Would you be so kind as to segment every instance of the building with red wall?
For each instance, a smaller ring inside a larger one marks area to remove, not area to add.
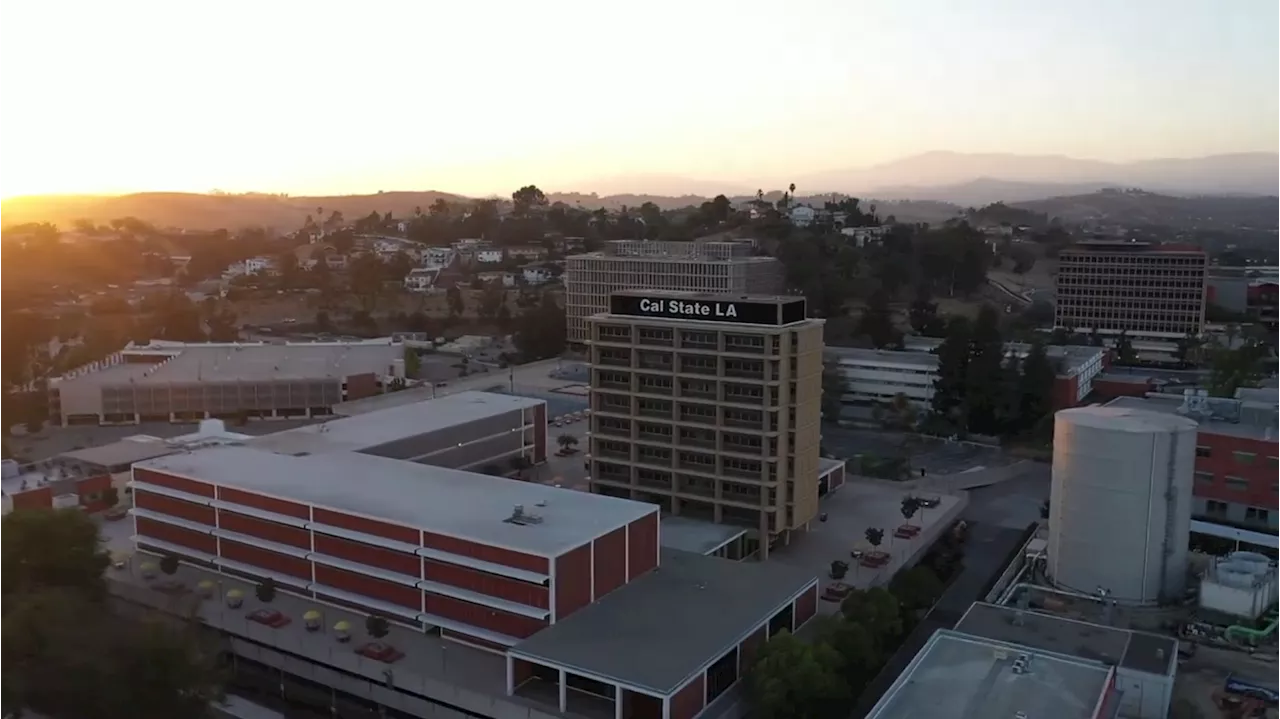
[[[25,471],[10,460],[6,460],[3,488],[5,512],[21,509],[78,508],[88,512],[102,511],[108,508],[105,492],[112,487],[111,476],[106,473],[85,473],[65,470],[61,467],[48,469],[26,468]]]
[[[314,602],[384,616],[399,626],[507,657],[507,694],[546,703],[538,683],[551,681],[562,712],[571,711],[586,693],[613,702],[618,717],[665,719],[695,717],[742,677],[755,650],[777,631],[796,629],[817,613],[818,581],[809,573],[783,565],[736,562],[662,547],[658,506],[433,465],[434,460],[469,467],[487,464],[514,450],[536,461],[546,457],[545,404],[536,400],[471,392],[253,439],[240,446],[216,446],[154,458],[133,465],[135,543],[140,553],[175,556],[190,566],[256,583],[270,577],[281,591]],[[616,661],[621,656],[643,663],[629,667]],[[328,651],[312,658],[318,665],[330,660]],[[515,436],[515,445],[495,442]]]
[[[1217,524],[1272,535],[1277,534],[1277,457],[1280,453],[1277,442],[1277,407],[1274,401],[1218,398],[1196,395],[1178,395],[1150,393],[1142,397],[1121,397],[1111,401],[1109,405],[1183,414],[1199,422],[1192,517],[1202,523]]]

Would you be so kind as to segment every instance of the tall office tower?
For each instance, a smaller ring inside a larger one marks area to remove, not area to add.
[[[565,277],[568,342],[581,345],[587,341],[587,317],[609,310],[608,299],[611,292],[630,289],[649,289],[731,294],[781,294],[784,290],[784,273],[782,265],[776,258],[755,255],[756,244],[753,240],[673,242],[623,240],[606,243],[604,250],[567,258]]]
[[[1207,255],[1202,249],[1181,245],[1155,245],[1139,242],[1087,241],[1060,251],[1056,290],[1055,326],[1074,329],[1184,336],[1201,332],[1204,322],[1206,297]]]
[[[675,515],[754,528],[751,544],[766,558],[770,543],[805,525],[818,514],[821,381],[823,366],[823,319],[807,319],[804,298],[626,290],[610,295],[608,311],[588,318],[591,384],[590,484],[594,493],[652,502]]]

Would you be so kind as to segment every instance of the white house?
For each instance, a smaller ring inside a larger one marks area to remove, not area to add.
[[[516,283],[514,274],[508,272],[492,271],[487,272],[481,272],[476,275],[477,279],[488,284],[499,284],[505,287],[513,287]]]
[[[810,207],[804,206],[798,206],[791,209],[789,215],[792,224],[798,227],[804,227],[813,223],[817,216],[817,211]]]
[[[424,249],[420,254],[422,266],[429,268],[446,268],[453,264],[457,254],[453,249],[446,247],[430,247]]]
[[[504,255],[502,250],[498,249],[487,248],[481,249],[475,251],[474,258],[477,263],[484,264],[502,263]]]
[[[883,239],[886,228],[883,226],[874,226],[872,227],[846,227],[841,230],[841,234],[857,247],[864,247],[871,244],[879,244]]]
[[[428,291],[432,288],[439,273],[438,269],[418,268],[413,268],[405,277],[403,281],[404,288],[408,291],[413,292],[424,292]]]
[[[550,270],[542,266],[530,266],[522,268],[521,275],[524,282],[531,285],[536,285],[548,282],[552,277]]]

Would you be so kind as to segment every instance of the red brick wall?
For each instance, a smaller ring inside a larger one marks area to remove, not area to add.
[[[396,525],[325,509],[315,508],[314,521],[342,529],[376,536],[395,541],[416,545],[420,545],[420,533],[417,529]]]
[[[1213,474],[1213,482],[1195,481],[1193,492],[1196,497],[1245,504],[1262,508],[1275,508],[1279,499],[1275,490],[1276,471],[1268,458],[1278,456],[1278,442],[1198,432],[1197,445],[1210,447],[1210,457],[1196,457],[1195,471]],[[1247,489],[1236,489],[1226,485],[1227,476],[1238,477],[1247,481]],[[1256,454],[1251,464],[1241,463],[1233,454],[1238,451]]]
[[[476,543],[454,537],[427,532],[423,532],[423,544],[427,547],[474,559],[539,573],[548,573],[548,566],[546,558],[526,554],[501,548]]]
[[[223,558],[267,570],[309,580],[311,576],[311,565],[307,560],[274,552],[269,550],[229,540],[223,539],[220,543],[221,554]]]
[[[591,546],[586,544],[563,554],[556,559],[554,582],[555,602],[555,617],[557,621],[562,620],[575,611],[591,603]]]
[[[549,609],[549,589],[545,586],[537,585],[468,568],[425,559],[425,579],[476,592],[497,598],[545,609]]]
[[[104,492],[112,486],[111,475],[103,474],[80,479],[76,483],[77,493],[80,498],[80,506],[90,512],[102,511],[108,508],[107,503],[101,499],[94,501],[87,500],[85,495]]]
[[[535,406],[533,414],[534,418],[534,453],[533,462],[538,463],[545,461],[547,457],[548,431],[547,428],[547,411],[546,404],[544,403]]]
[[[1093,392],[1101,399],[1111,399],[1122,396],[1137,397],[1144,397],[1146,393],[1155,390],[1149,380],[1140,383],[1111,381],[1095,378],[1092,383]]]
[[[310,520],[310,510],[306,505],[227,487],[219,487],[218,492],[218,500],[305,520]]]
[[[456,621],[517,638],[526,638],[546,627],[546,622],[528,617],[504,612],[488,607],[426,592],[427,612]]]
[[[593,560],[594,572],[593,598],[597,600],[626,583],[626,527],[597,538],[594,542]]]
[[[310,550],[310,533],[304,529],[252,517],[225,510],[218,510],[219,528],[269,541]]]
[[[421,579],[421,560],[418,556],[317,533],[315,537],[315,552],[346,560],[367,565]]]
[[[1073,407],[1077,405],[1076,395],[1079,389],[1078,377],[1055,377],[1052,388],[1052,400],[1054,409],[1061,409]]]
[[[628,551],[629,555],[628,568],[628,582],[658,566],[658,515],[656,511],[628,525]]]
[[[344,378],[344,382],[346,386],[346,400],[348,401],[371,396],[378,394],[377,377],[374,373],[365,373],[367,374],[352,375]]]
[[[182,492],[213,498],[216,494],[213,485],[205,483],[141,468],[133,469],[133,480],[148,483]]]
[[[33,510],[44,509],[48,509],[52,507],[52,490],[48,487],[38,487],[40,488],[31,489],[12,495],[14,509],[29,509]]]
[[[315,578],[318,583],[355,594],[367,596],[414,610],[421,610],[421,591],[413,587],[406,586],[327,566],[317,563],[315,567]]]
[[[137,508],[155,512],[214,527],[215,517],[215,510],[211,507],[148,492],[138,488],[134,493],[134,503]]]
[[[691,719],[703,709],[705,704],[705,675],[701,674],[674,695],[670,701],[670,719]]]
[[[141,537],[149,537],[153,539],[193,549],[213,556],[217,551],[217,540],[211,535],[140,517],[136,521],[136,532]]]
[[[533,677],[534,671],[534,667],[532,663],[518,659],[513,659],[513,686],[518,687],[524,682]]]
[[[814,616],[816,613],[818,598],[818,591],[817,586],[812,587],[795,600],[793,613],[795,626],[797,629]]]
[[[748,637],[739,645],[741,673],[744,677],[751,667],[756,657],[766,641],[767,633],[767,626],[761,628]]]

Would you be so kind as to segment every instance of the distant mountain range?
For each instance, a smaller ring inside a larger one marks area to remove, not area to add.
[[[829,194],[853,195],[878,204],[881,217],[892,214],[902,220],[936,222],[958,215],[963,209],[997,202],[1032,203],[1054,199],[1047,214],[1072,219],[1096,219],[1118,213],[1130,218],[1165,217],[1173,206],[1185,207],[1172,213],[1188,219],[1230,207],[1248,213],[1250,223],[1270,211],[1269,227],[1276,226],[1275,195],[1280,194],[1280,156],[1267,152],[1230,154],[1188,159],[1156,159],[1122,164],[1055,156],[932,152],[870,167],[809,174],[794,178],[799,201],[819,202]],[[464,196],[436,191],[324,197],[290,197],[278,195],[207,195],[184,193],[143,193],[120,196],[45,196],[13,198],[0,204],[5,225],[47,220],[68,227],[80,217],[102,222],[130,215],[159,226],[207,229],[259,226],[292,229],[301,225],[308,213],[340,211],[350,219],[376,211],[403,218],[441,198],[451,202],[466,201]],[[666,210],[696,205],[720,193],[737,200],[754,197],[753,183],[708,181],[652,174],[614,177],[581,184],[591,192],[547,192],[550,200],[590,209],[634,207],[651,201]],[[1214,203],[1200,207],[1179,203],[1179,197],[1228,196],[1264,199],[1260,202]],[[767,199],[777,200],[782,189],[763,184]],[[1103,191],[1141,187],[1144,193]]]

